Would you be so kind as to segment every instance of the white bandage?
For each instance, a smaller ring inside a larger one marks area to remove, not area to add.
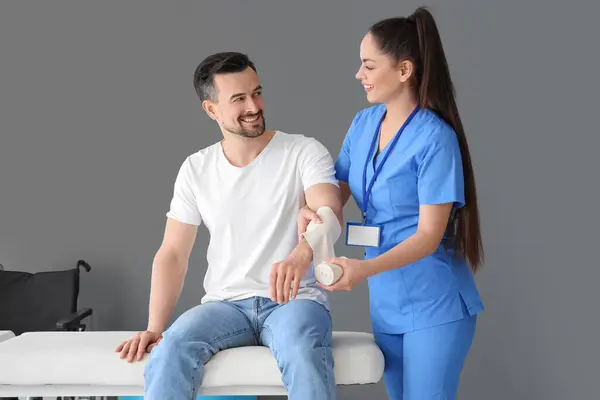
[[[318,281],[324,284],[329,285],[336,281],[342,274],[338,271],[333,271],[338,266],[333,266],[323,263],[327,259],[335,257],[334,245],[341,233],[341,227],[338,218],[330,207],[325,206],[318,208],[317,212],[322,222],[318,223],[311,222],[307,227],[306,232],[302,235],[311,247],[313,251],[313,258],[315,269],[315,276]]]

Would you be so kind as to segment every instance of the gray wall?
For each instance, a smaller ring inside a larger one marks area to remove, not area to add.
[[[353,76],[359,65],[358,44],[368,25],[380,18],[412,12],[417,1],[346,1],[337,3],[316,1],[278,2],[271,1],[139,2],[1,2],[0,11],[0,262],[8,269],[39,271],[73,267],[77,258],[87,259],[94,269],[82,281],[81,305],[95,308],[93,330],[138,329],[145,328],[151,261],[162,237],[173,181],[180,163],[189,154],[220,139],[218,128],[204,115],[191,84],[194,67],[208,53],[225,50],[247,51],[258,65],[266,94],[266,116],[270,127],[316,136],[336,155],[352,116],[366,104],[362,89]],[[430,1],[442,33],[474,159],[480,198],[487,262],[477,279],[486,307],[462,378],[461,399],[589,399],[597,397],[598,363],[598,288],[596,189],[598,180],[596,111],[598,87],[596,51],[590,50],[599,29],[593,28],[599,7],[542,1],[453,1]],[[335,329],[370,330],[365,284],[352,292],[333,295]],[[202,229],[191,260],[191,268],[177,313],[197,303],[201,299],[207,235]],[[383,385],[340,389],[342,399],[385,398]],[[359,252],[337,246],[346,256],[359,256]],[[349,216],[357,215],[354,203],[346,208]]]

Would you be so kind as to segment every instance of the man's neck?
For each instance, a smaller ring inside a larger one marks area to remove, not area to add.
[[[226,159],[234,166],[239,167],[243,167],[249,164],[263,151],[275,134],[275,131],[266,130],[261,136],[254,138],[245,138],[237,135],[227,134],[221,144]]]

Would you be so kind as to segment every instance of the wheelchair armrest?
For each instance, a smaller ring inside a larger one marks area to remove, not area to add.
[[[88,308],[84,308],[60,320],[56,324],[56,329],[62,331],[73,330],[77,330],[81,327],[85,328],[85,325],[82,325],[81,322],[83,319],[91,315],[92,315],[92,309]]]

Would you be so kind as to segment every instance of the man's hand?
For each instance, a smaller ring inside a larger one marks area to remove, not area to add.
[[[280,304],[285,304],[289,302],[290,298],[294,299],[299,291],[300,281],[306,273],[312,257],[312,250],[306,241],[303,239],[286,260],[273,264],[270,276],[270,299]]]
[[[159,343],[162,338],[162,334],[150,331],[138,332],[134,337],[133,337],[120,344],[115,350],[115,352],[120,352],[120,358],[122,359],[127,358],[130,363],[133,361],[140,361],[146,352],[150,353],[155,346]]]

